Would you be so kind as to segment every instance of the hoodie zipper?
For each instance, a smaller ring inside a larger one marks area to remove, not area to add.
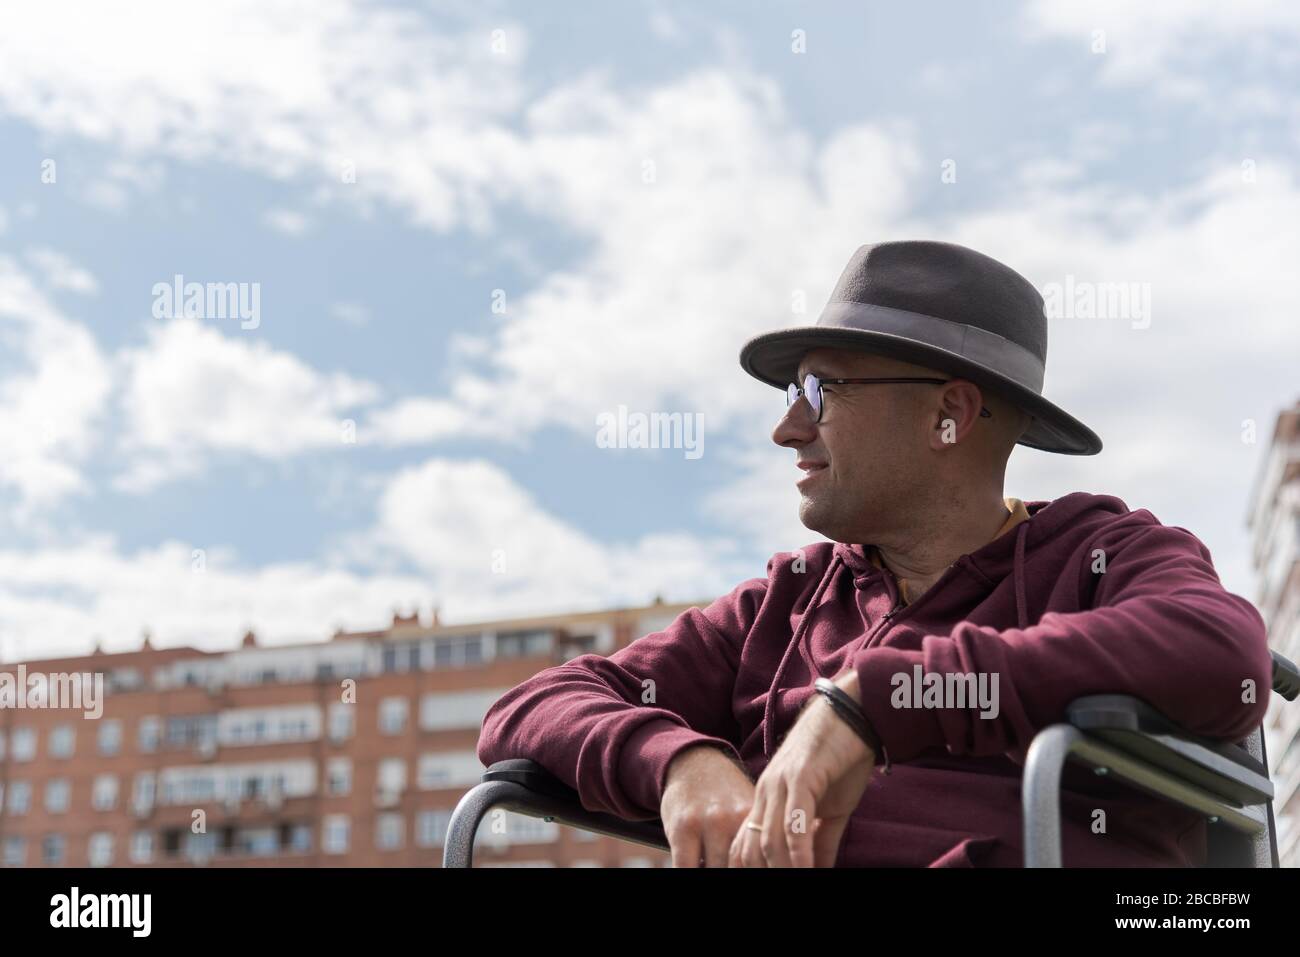
[[[892,571],[886,568],[881,570],[887,577],[894,595],[894,606],[882,616],[876,627],[871,630],[855,651],[861,650],[870,646],[873,640],[882,635],[891,621],[897,617],[910,611],[923,601],[948,578],[953,569],[962,564],[962,558],[960,557],[949,565],[929,589],[914,601],[906,605],[901,603],[901,591],[898,586],[896,577]]]

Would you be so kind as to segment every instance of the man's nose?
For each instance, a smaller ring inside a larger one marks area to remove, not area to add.
[[[772,433],[772,440],[781,447],[798,448],[811,442],[817,437],[817,425],[814,419],[811,406],[803,396],[789,406]]]

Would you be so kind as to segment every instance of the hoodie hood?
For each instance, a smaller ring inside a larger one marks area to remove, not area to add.
[[[1016,596],[1018,627],[1028,627],[1025,572],[1026,557],[1029,552],[1053,540],[1062,529],[1098,526],[1128,512],[1127,506],[1115,496],[1076,492],[1052,501],[1040,500],[1022,503],[1028,516],[980,548],[959,557],[953,564],[963,568],[990,586],[995,586],[1008,576],[1013,578]],[[831,578],[841,566],[853,576],[856,587],[861,588],[883,572],[873,560],[875,545],[836,542],[832,548],[833,560],[826,574]]]

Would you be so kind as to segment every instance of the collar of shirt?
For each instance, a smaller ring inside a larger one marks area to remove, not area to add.
[[[995,540],[1003,535],[1030,517],[1022,500],[1014,497],[1004,497],[1004,504],[1010,513],[1004,523],[991,540]],[[895,576],[899,586],[901,599],[903,604],[910,604],[913,598],[909,595],[907,579]],[[886,567],[880,558],[876,546],[872,545],[865,550],[868,558],[875,567],[882,569]]]

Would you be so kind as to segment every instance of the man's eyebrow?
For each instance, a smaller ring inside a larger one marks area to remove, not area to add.
[[[826,373],[822,368],[809,368],[797,372],[797,376],[800,381],[810,373],[816,376],[819,380],[837,378],[843,377],[838,375]]]

